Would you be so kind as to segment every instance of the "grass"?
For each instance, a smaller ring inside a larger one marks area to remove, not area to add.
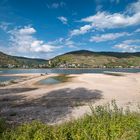
[[[0,128],[1,132],[0,139],[3,140],[140,140],[140,112],[130,112],[129,109],[125,110],[118,108],[115,102],[113,100],[110,108],[110,104],[103,106],[91,107],[92,113],[91,115],[86,115],[82,118],[77,120],[58,125],[50,126],[51,125],[42,124],[44,123],[34,121],[34,122],[26,124],[24,124],[13,129],[5,129],[5,126],[3,131],[1,127]]]

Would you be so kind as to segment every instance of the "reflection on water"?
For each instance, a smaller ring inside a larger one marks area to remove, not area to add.
[[[106,69],[10,69],[0,70],[1,71],[0,74],[10,74],[25,73],[57,73],[61,74],[59,73],[64,74],[74,74],[89,73],[104,73],[104,71],[118,72],[122,72],[135,73],[140,72],[140,69],[128,69],[116,68],[116,69],[114,68],[110,69],[112,68],[108,69],[110,68]]]

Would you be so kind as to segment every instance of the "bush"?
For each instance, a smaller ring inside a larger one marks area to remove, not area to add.
[[[74,121],[69,122],[59,125],[50,126],[36,121],[29,124],[24,124],[14,129],[9,131],[7,130],[2,133],[1,139],[4,140],[140,140],[140,113],[130,112],[129,110],[125,110],[125,112],[122,108],[118,108],[115,102],[113,101],[111,106],[110,108],[110,104],[103,106],[91,107],[92,113],[91,115],[86,115],[82,118]]]
[[[0,137],[5,130],[6,130],[7,126],[5,120],[0,118]]]

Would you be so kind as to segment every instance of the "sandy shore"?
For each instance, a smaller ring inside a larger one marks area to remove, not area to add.
[[[140,73],[130,74],[125,72],[123,76],[115,76],[104,74],[77,74],[69,75],[74,77],[68,82],[52,85],[40,85],[36,83],[40,80],[49,77],[57,75],[53,74],[45,75],[41,76],[40,74],[17,74],[13,76],[26,76],[31,78],[26,80],[19,83],[0,88],[0,112],[1,116],[6,118],[9,123],[20,123],[28,121],[37,120],[35,119],[51,124],[58,123],[82,116],[86,113],[90,112],[89,104],[96,105],[104,104],[111,101],[113,99],[115,99],[118,105],[124,107],[130,106],[131,109],[137,111],[137,106],[140,102]]]

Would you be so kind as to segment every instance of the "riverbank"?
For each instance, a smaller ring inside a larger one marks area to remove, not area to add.
[[[0,102],[1,116],[5,118],[10,123],[18,123],[29,122],[33,120],[40,120],[46,123],[50,124],[59,123],[70,120],[73,118],[77,118],[84,115],[86,113],[90,113],[90,109],[89,104],[92,104],[93,106],[107,103],[114,99],[119,106],[125,107],[130,106],[130,110],[137,110],[137,106],[140,102],[140,73],[124,73],[118,76],[105,74],[74,74],[68,75],[72,77],[70,81],[63,83],[56,84],[50,85],[41,85],[36,82],[46,78],[59,75],[57,74],[42,75],[38,74],[11,74],[17,76],[25,76],[32,77],[31,79],[24,81],[15,84],[0,88]]]

